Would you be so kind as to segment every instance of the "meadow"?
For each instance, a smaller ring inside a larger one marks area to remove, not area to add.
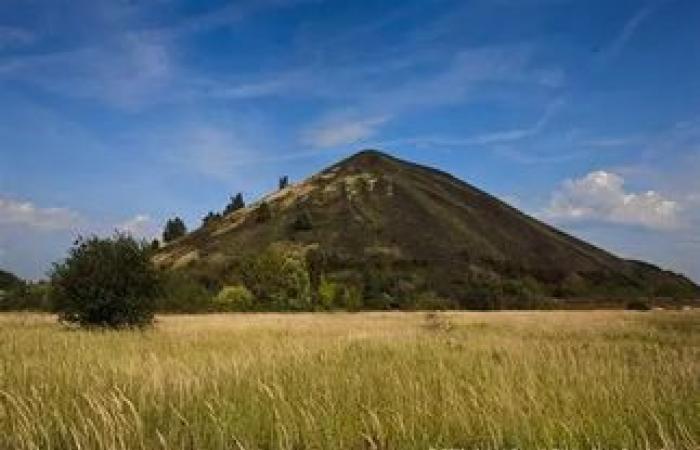
[[[567,312],[242,314],[159,316],[154,328],[142,331],[86,331],[63,328],[49,314],[0,314],[0,449],[444,449],[697,449],[700,445],[700,311],[639,312],[619,311]]]

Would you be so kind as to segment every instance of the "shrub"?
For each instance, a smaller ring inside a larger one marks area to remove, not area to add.
[[[61,263],[55,263],[51,275],[51,300],[60,321],[82,325],[111,327],[140,326],[149,324],[153,321],[155,302],[159,289],[159,277],[150,260],[151,253],[150,246],[144,241],[139,242],[127,234],[117,233],[113,237],[104,239],[96,237],[78,239],[70,250],[68,258]]]
[[[213,302],[215,308],[220,311],[247,311],[252,309],[254,305],[254,299],[253,295],[245,286],[239,285],[233,285],[231,286],[224,286],[214,299]]]
[[[647,302],[643,300],[635,300],[629,301],[626,305],[626,309],[628,310],[643,311],[648,311],[652,309],[650,304]]]
[[[248,259],[242,266],[241,273],[244,285],[248,287],[263,308],[300,310],[309,309],[311,305],[311,290],[310,279],[305,260],[298,257],[289,252],[275,248],[269,248],[259,255]]]
[[[196,280],[190,273],[186,273],[182,271],[171,271],[163,274],[161,294],[157,302],[157,310],[167,312],[191,313],[208,311],[212,309],[212,294],[204,285]]]
[[[354,286],[348,285],[342,285],[339,287],[339,291],[337,295],[337,303],[345,309],[349,311],[357,311],[361,309],[363,305],[363,300],[360,289]]]
[[[336,283],[328,280],[323,277],[322,276],[317,288],[318,308],[328,310],[336,306],[339,306],[339,295],[341,291],[340,286]]]
[[[313,224],[310,212],[307,210],[300,211],[292,224],[292,228],[297,231],[308,231],[313,229]]]

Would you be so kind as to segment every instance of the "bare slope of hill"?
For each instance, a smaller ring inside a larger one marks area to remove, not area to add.
[[[170,268],[186,267],[214,273],[225,271],[242,255],[258,252],[273,243],[285,243],[321,254],[323,273],[356,284],[367,284],[368,272],[389,274],[383,280],[389,290],[430,291],[457,301],[481,295],[486,291],[501,292],[528,290],[556,296],[597,294],[601,296],[694,294],[699,288],[686,278],[645,263],[624,260],[528,216],[486,193],[444,172],[398,159],[377,151],[362,151],[299,183],[291,185],[197,230],[163,248],[155,258],[159,265]]]

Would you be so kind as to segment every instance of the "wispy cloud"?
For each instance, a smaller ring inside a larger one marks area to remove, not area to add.
[[[582,141],[581,145],[589,147],[602,148],[608,148],[623,147],[641,143],[641,138],[638,136],[628,136],[626,137],[603,137],[590,139]]]
[[[315,84],[313,94],[330,93],[332,100],[350,102],[350,109],[356,112],[352,118],[336,119],[337,113],[326,114],[308,127],[302,134],[302,143],[330,146],[353,142],[378,135],[379,129],[387,120],[415,110],[425,110],[487,98],[490,90],[478,88],[487,85],[501,85],[509,88],[533,86],[546,90],[552,89],[550,85],[542,79],[540,67],[531,67],[531,47],[519,45],[470,48],[457,51],[445,63],[439,64],[427,73],[420,76],[394,77],[398,81],[387,84],[387,77],[391,77],[393,62],[384,60],[380,65],[387,65],[386,70],[379,70],[380,77],[377,73],[351,69],[344,73],[337,73],[325,78],[337,81],[331,86],[325,86],[321,92]],[[548,105],[542,117],[531,127],[496,132],[491,134],[465,138],[435,137],[403,138],[389,142],[443,145],[477,145],[518,140],[536,134],[545,126],[563,104],[563,100],[557,100]],[[323,86],[329,82],[321,77],[318,84]],[[417,69],[422,65],[418,56]]]
[[[466,137],[431,136],[407,138],[390,141],[389,143],[394,145],[403,144],[426,146],[463,147],[510,143],[515,142],[538,135],[550,122],[564,105],[566,101],[562,98],[558,98],[548,104],[540,118],[531,126],[492,132]]]
[[[302,139],[303,143],[319,148],[326,148],[354,144],[371,137],[376,133],[378,128],[389,120],[389,116],[384,116],[368,117],[364,118],[356,117],[349,117],[333,118],[327,119],[306,131]]]
[[[158,227],[154,219],[149,214],[138,214],[133,217],[117,225],[116,229],[130,234],[136,238],[149,239],[155,238],[158,234]]]
[[[156,94],[164,94],[173,76],[173,63],[167,47],[163,43],[143,35],[135,34],[125,34],[101,43],[73,50],[10,58],[0,61],[0,78],[28,82],[61,96],[96,99],[111,106],[122,108],[132,108],[151,102]]]
[[[40,207],[29,201],[22,201],[0,196],[0,225],[9,225],[22,226],[41,231],[45,231],[68,230],[73,229],[80,224],[83,220],[80,215],[76,212],[66,208],[48,207]]]
[[[624,178],[614,173],[601,170],[592,172],[581,178],[565,181],[561,188],[554,192],[545,215],[548,219],[568,221],[597,221],[641,226],[653,229],[669,230],[678,228],[681,224],[680,216],[681,206],[677,201],[666,198],[661,194],[652,190],[644,192],[629,192],[624,189]]]
[[[655,11],[655,5],[649,4],[638,10],[628,19],[615,37],[608,46],[603,49],[601,53],[601,59],[604,61],[608,61],[613,59],[621,53],[635,34],[641,25],[650,18]]]
[[[197,172],[208,177],[224,179],[233,177],[240,162],[254,158],[260,152],[240,133],[232,129],[226,129],[211,125],[200,124],[191,126],[169,139],[172,151],[169,157],[171,161],[188,170]]]

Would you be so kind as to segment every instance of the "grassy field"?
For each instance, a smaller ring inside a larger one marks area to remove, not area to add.
[[[63,329],[50,315],[0,314],[0,449],[415,449],[462,448],[577,449],[608,448],[697,449],[700,445],[700,312],[608,312],[393,313],[279,314],[184,316],[160,317],[154,329],[141,332],[90,332]]]

